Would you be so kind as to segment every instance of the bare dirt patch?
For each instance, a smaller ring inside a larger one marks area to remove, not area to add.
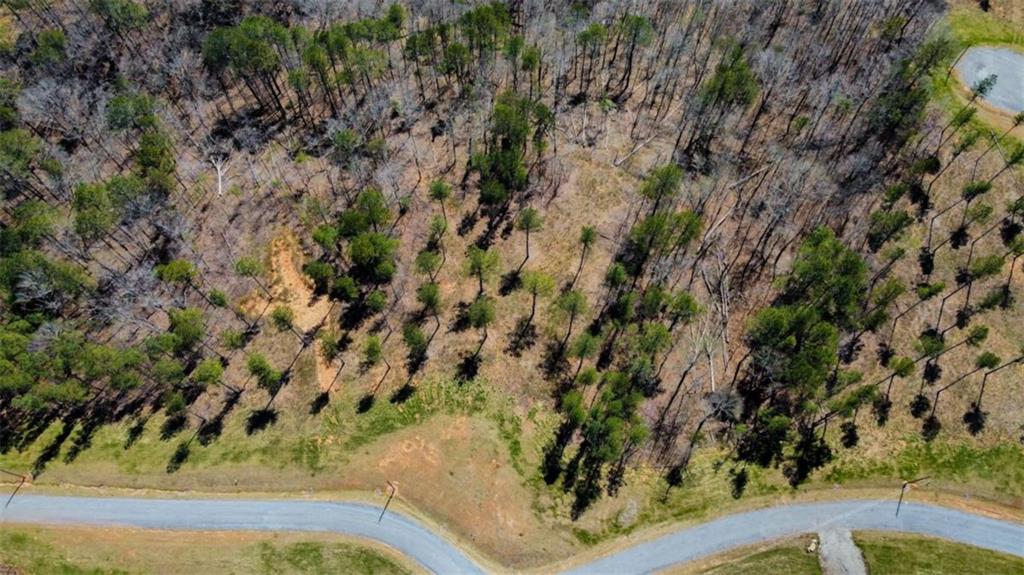
[[[367,485],[385,486],[388,480],[397,485],[399,499],[416,508],[429,509],[435,521],[465,535],[468,542],[506,565],[544,564],[561,557],[576,544],[564,530],[554,530],[536,515],[532,507],[533,496],[511,464],[505,447],[497,437],[493,424],[480,418],[442,415],[434,418],[423,425],[397,432],[352,458],[337,486],[342,489],[365,489]]]
[[[251,317],[256,317],[278,305],[286,305],[294,314],[293,328],[302,333],[308,333],[318,327],[326,324],[334,306],[326,297],[315,295],[312,283],[302,270],[305,257],[298,239],[292,233],[286,233],[277,237],[270,245],[270,267],[271,284],[269,288],[270,298],[264,293],[257,291],[246,296],[239,304],[242,312]],[[323,356],[319,340],[314,345],[316,360],[316,377],[320,391],[328,391],[332,387],[337,371]]]

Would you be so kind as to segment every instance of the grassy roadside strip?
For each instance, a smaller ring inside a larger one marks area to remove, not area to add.
[[[870,571],[877,573],[943,573],[969,575],[984,575],[1002,573],[1024,573],[1024,559],[989,550],[940,539],[907,534],[873,532],[853,532],[855,542],[861,550]]]
[[[189,575],[196,573],[344,573],[399,575],[424,572],[421,568],[393,549],[370,540],[333,534],[294,533],[222,532],[173,531],[67,526],[43,526],[4,524],[0,529],[0,566],[13,567],[26,573],[40,574],[158,573]]]

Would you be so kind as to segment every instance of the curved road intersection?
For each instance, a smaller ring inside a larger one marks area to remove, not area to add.
[[[279,500],[217,500],[65,497],[24,495],[15,499],[6,511],[0,511],[0,520],[44,524],[77,524],[187,530],[236,530],[332,532],[369,538],[391,546],[436,574],[484,573],[483,569],[453,544],[420,523],[397,512],[388,512],[379,524],[380,508],[364,504]],[[1024,526],[936,506],[905,502],[896,518],[894,501],[853,500],[847,501],[782,506],[732,515],[678,531],[622,550],[568,572],[573,574],[606,573],[647,573],[743,545],[830,528],[908,532],[934,536],[1024,557]]]

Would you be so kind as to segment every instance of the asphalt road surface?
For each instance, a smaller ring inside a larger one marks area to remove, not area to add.
[[[445,538],[429,530],[421,523],[389,510],[380,522],[381,508],[359,503],[338,503],[288,500],[222,500],[64,497],[18,495],[0,517],[5,521],[51,524],[79,524],[166,529],[232,531],[294,531],[331,532],[374,539],[394,548],[432,572],[442,574],[483,573],[482,569]]]
[[[991,74],[997,75],[996,84],[984,98],[987,102],[1012,113],[1024,111],[1024,53],[1009,48],[977,46],[969,48],[960,59],[956,67],[966,85],[970,87]]]
[[[444,574],[483,573],[482,569],[445,537],[396,512],[389,511],[378,525],[380,508],[364,504],[284,500],[222,500],[65,497],[26,495],[16,497],[7,510],[0,512],[0,521],[49,524],[76,524],[186,530],[236,530],[332,532],[371,538],[393,547],[432,572]],[[647,573],[740,546],[803,533],[815,533],[827,529],[899,531],[934,536],[1024,557],[1024,524],[1006,522],[935,506],[904,502],[899,517],[895,517],[896,501],[850,501],[783,506],[732,515],[643,542],[570,571],[575,574],[622,574]]]

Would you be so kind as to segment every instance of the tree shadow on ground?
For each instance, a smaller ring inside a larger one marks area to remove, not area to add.
[[[537,336],[537,331],[527,315],[518,319],[513,331],[508,334],[508,344],[505,351],[514,357],[521,357],[524,351],[531,348],[536,344]]]
[[[448,333],[460,333],[467,330],[470,326],[468,314],[469,304],[468,302],[459,302],[456,306],[456,312],[455,317],[449,326]]]
[[[856,360],[859,354],[864,347],[864,343],[860,338],[856,338],[845,343],[840,349],[839,357],[843,364],[849,364]]]
[[[483,250],[489,250],[493,245],[497,234],[497,230],[495,227],[495,222],[492,220],[488,220],[488,223],[481,234],[472,244]]]
[[[146,418],[139,418],[128,428],[125,441],[123,445],[123,449],[127,450],[131,448],[144,433],[146,424],[148,423],[148,417]]]
[[[323,391],[316,396],[310,405],[309,412],[310,415],[318,415],[330,402],[330,395],[328,391]]]
[[[206,446],[210,444],[218,438],[223,431],[223,424],[226,417],[234,408],[241,398],[241,391],[229,391],[224,403],[218,413],[212,418],[201,425],[197,432],[197,438],[202,446]]]
[[[457,227],[456,231],[458,236],[463,237],[467,235],[475,226],[479,219],[479,215],[477,211],[474,211],[464,214]]]
[[[569,371],[571,367],[565,355],[565,348],[559,341],[551,340],[546,344],[542,360],[541,368],[545,378],[549,380],[563,379]]]
[[[967,427],[970,434],[975,436],[984,430],[987,417],[987,413],[981,409],[977,402],[972,402],[969,410],[963,414],[962,421]]]
[[[419,372],[423,367],[427,359],[427,355],[426,350],[416,349],[410,349],[407,354],[405,364],[406,369],[409,375],[411,376]]]
[[[409,383],[407,383],[394,391],[389,399],[390,403],[398,405],[403,403],[413,396],[417,388]]]
[[[201,425],[197,431],[196,436],[201,445],[207,446],[214,442],[223,432],[223,417],[215,417]]]
[[[479,372],[480,367],[482,363],[482,359],[479,353],[467,353],[460,362],[457,367],[456,378],[460,384],[468,382],[476,378]]]
[[[100,416],[92,413],[89,417],[85,418],[79,427],[71,443],[70,447],[64,455],[63,462],[67,464],[73,462],[80,454],[91,446],[92,438],[96,430],[101,425]]]
[[[252,411],[246,421],[246,431],[247,435],[252,435],[267,428],[277,422],[278,412],[272,408],[265,408]]]
[[[190,441],[182,441],[177,447],[171,457],[167,465],[166,470],[167,474],[172,474],[178,471],[182,465],[186,462],[190,455]]]
[[[77,422],[78,415],[71,415],[62,422],[62,429],[46,447],[42,450],[33,463],[32,472],[33,476],[39,476],[45,469],[49,462],[53,460],[58,455],[65,440],[69,437]]]
[[[46,416],[42,417],[33,417],[23,424],[23,428],[13,425],[8,426],[6,423],[0,425],[0,454],[6,453],[13,448],[23,451],[36,441],[50,426],[53,422],[53,416]]]
[[[186,414],[182,413],[167,417],[161,426],[161,430],[160,439],[164,441],[168,441],[183,430],[187,421]]]
[[[511,270],[502,276],[499,288],[499,294],[502,296],[507,296],[522,287],[522,275],[519,269]]]
[[[341,328],[347,331],[358,330],[366,320],[373,316],[375,312],[367,304],[365,294],[346,307],[341,314],[339,320],[339,324]]]
[[[372,393],[368,393],[362,397],[357,404],[356,409],[356,413],[361,414],[365,413],[368,411],[374,406],[375,402],[375,395]]]

